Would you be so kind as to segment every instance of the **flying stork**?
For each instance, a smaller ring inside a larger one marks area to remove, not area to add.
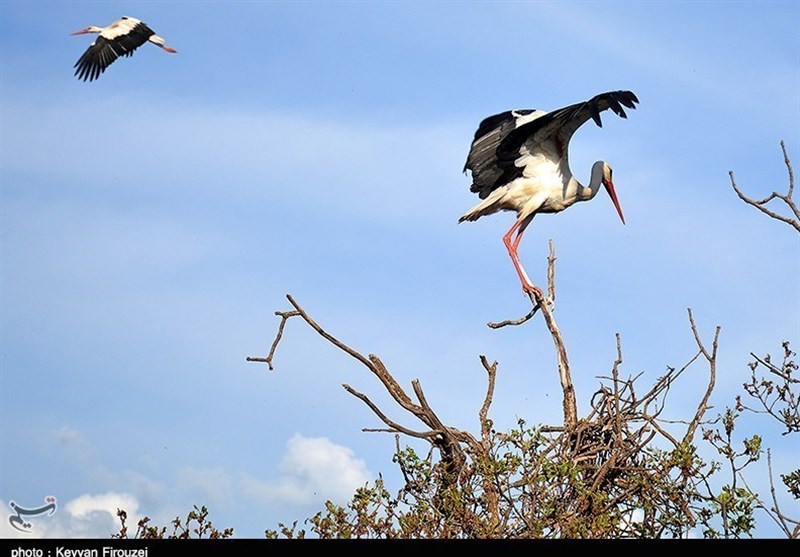
[[[577,129],[591,118],[601,128],[600,112],[610,109],[622,118],[627,118],[624,108],[635,109],[639,99],[631,91],[614,91],[600,94],[588,100],[549,112],[531,109],[511,110],[485,118],[477,129],[463,171],[471,170],[472,184],[470,190],[478,195],[482,201],[459,218],[459,222],[474,221],[483,216],[506,210],[517,212],[517,220],[503,237],[504,242],[523,287],[524,292],[529,294],[536,290],[519,261],[517,252],[523,233],[537,213],[557,213],[580,201],[586,201],[594,198],[602,184],[608,193],[623,223],[624,217],[614,189],[611,167],[605,161],[596,161],[592,167],[589,187],[584,186],[576,180],[569,167],[568,152],[569,141]]]
[[[120,56],[131,56],[138,47],[149,41],[169,53],[176,53],[176,50],[166,45],[164,39],[158,36],[144,23],[137,19],[126,16],[103,28],[92,26],[76,31],[71,35],[80,35],[90,33],[96,33],[100,35],[89,47],[75,64],[75,75],[80,79],[91,81],[98,78],[102,72]]]

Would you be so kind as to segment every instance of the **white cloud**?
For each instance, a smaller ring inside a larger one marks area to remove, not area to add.
[[[108,538],[119,530],[119,522],[116,514],[118,507],[128,512],[128,525],[135,525],[138,520],[138,500],[130,494],[110,492],[96,495],[86,494],[71,500],[63,505],[59,504],[52,515],[45,514],[27,519],[31,526],[28,534],[10,526],[9,517],[12,513],[7,502],[0,500],[0,537],[9,538]]]
[[[81,444],[85,443],[83,435],[75,429],[65,425],[55,431],[54,435],[57,440],[64,445],[68,445]]]
[[[278,480],[266,482],[249,477],[243,477],[240,484],[241,489],[252,498],[270,503],[283,503],[303,505],[318,501],[330,500],[341,502],[348,501],[357,488],[362,486],[370,480],[371,476],[363,460],[357,458],[349,448],[336,444],[326,438],[308,438],[296,433],[287,443],[287,449],[281,464],[282,475]]]
[[[131,515],[135,515],[138,511],[138,503],[133,496],[126,494],[112,493],[100,495],[83,495],[69,502],[65,505],[65,509],[68,513],[77,518],[86,518],[95,513],[107,513],[115,517],[117,509],[125,509]]]

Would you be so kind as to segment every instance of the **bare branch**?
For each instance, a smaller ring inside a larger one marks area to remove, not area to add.
[[[549,243],[548,269],[547,273],[548,279],[548,296],[539,288],[534,285],[533,292],[528,292],[533,308],[526,316],[516,320],[508,320],[497,323],[489,322],[488,326],[495,329],[510,325],[519,325],[531,319],[537,311],[541,310],[546,324],[553,340],[556,350],[559,374],[563,395],[564,426],[569,429],[577,423],[578,416],[577,405],[574,387],[571,378],[567,353],[563,338],[553,315],[553,303],[555,296],[554,270],[556,257],[554,245],[551,239]]]
[[[622,355],[621,342],[619,333],[616,334],[617,358],[613,364],[612,371],[614,390],[614,395],[613,399],[615,406],[614,413],[615,421],[614,425],[616,434],[620,443],[621,439],[622,426],[620,408],[620,393],[618,388],[619,384],[618,375],[618,367],[623,362]]]
[[[755,200],[746,196],[738,187],[736,183],[733,171],[729,171],[729,175],[733,189],[740,199],[772,218],[786,223],[793,227],[800,233],[800,210],[792,199],[794,184],[794,173],[786,150],[784,141],[781,141],[781,146],[789,177],[789,182],[788,193],[785,195],[774,192],[762,200]],[[794,218],[784,216],[771,210],[766,207],[767,203],[776,198],[782,200],[790,209],[794,215]]]
[[[278,345],[282,337],[286,321],[292,317],[300,315],[299,311],[280,312],[276,310],[275,314],[282,317],[277,333],[267,357],[263,358],[255,357],[247,357],[245,361],[254,362],[262,362],[267,363],[270,371],[274,370],[272,361]]]
[[[419,432],[406,428],[390,419],[365,395],[346,384],[342,384],[343,388],[352,395],[362,400],[386,425],[390,427],[392,432],[400,432],[412,437],[424,439],[428,439],[437,436],[437,431]]]
[[[770,485],[770,489],[773,505],[771,511],[775,513],[774,517],[787,536],[790,538],[797,538],[800,533],[800,522],[786,517],[781,511],[777,499],[773,475],[771,454],[771,450],[767,449],[768,474]],[[790,529],[788,522],[795,525],[795,527]],[[768,512],[771,516],[773,515]]]
[[[759,357],[751,352],[751,356],[760,364],[764,366],[772,373],[776,375],[787,382],[792,383],[800,383],[800,379],[793,378],[788,374],[786,369],[782,369],[767,361]]]
[[[551,303],[555,303],[555,276],[554,272],[555,266],[555,250],[553,241],[550,238],[549,243],[548,270],[547,272],[548,284],[548,297]]]
[[[378,371],[369,359],[368,359],[358,352],[343,343],[325,331],[312,319],[306,313],[293,298],[292,296],[287,294],[287,298],[292,305],[306,322],[310,326],[325,339],[338,348],[358,360],[377,375],[381,376]]]
[[[709,382],[705,393],[698,407],[694,417],[689,423],[683,440],[686,442],[692,439],[697,428],[700,424],[704,415],[708,408],[708,402],[714,387],[716,379],[716,359],[719,336],[721,329],[718,325],[716,328],[710,354],[702,342],[697,329],[690,307],[688,313],[692,331],[697,345],[701,354],[705,357],[709,364]]]
[[[456,481],[466,460],[461,443],[465,443],[474,450],[480,451],[481,445],[471,434],[445,425],[439,418],[428,403],[418,380],[412,381],[412,386],[419,403],[415,404],[405,391],[387,369],[379,357],[373,354],[366,356],[347,345],[326,331],[310,317],[291,295],[286,296],[294,308],[292,312],[277,312],[282,318],[276,338],[268,358],[260,358],[252,361],[266,361],[270,363],[282,334],[286,320],[291,317],[299,316],[314,330],[326,340],[364,365],[378,378],[395,401],[405,410],[413,415],[429,427],[430,431],[415,431],[392,420],[374,403],[365,395],[347,385],[342,385],[347,392],[363,401],[390,429],[374,429],[370,431],[387,431],[427,440],[440,451],[442,462],[452,482]]]
[[[496,361],[490,365],[484,355],[480,355],[480,360],[488,375],[487,390],[483,404],[479,412],[479,421],[481,426],[482,440],[485,446],[489,442],[490,424],[488,417],[488,412],[492,402],[495,385],[497,366],[498,365]]]
[[[511,319],[498,322],[488,322],[487,325],[491,328],[496,329],[508,326],[517,326],[523,324],[532,318],[540,308],[540,304],[531,293],[528,294],[533,306],[529,313],[522,317],[517,319]],[[549,240],[549,251],[547,272],[548,286],[548,292],[547,297],[551,305],[555,300],[555,257],[555,250],[553,241]]]
[[[575,391],[571,378],[567,352],[563,339],[550,306],[540,289],[536,289],[534,295],[537,303],[540,307],[555,346],[558,363],[558,367],[563,396],[564,425],[569,429],[577,423],[578,412]]]
[[[539,305],[534,305],[533,309],[529,313],[522,317],[517,319],[511,319],[498,322],[488,322],[487,325],[491,328],[496,329],[501,328],[507,326],[517,326],[523,324],[532,318],[539,309]]]

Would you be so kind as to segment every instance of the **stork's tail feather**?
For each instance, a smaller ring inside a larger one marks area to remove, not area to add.
[[[483,216],[494,213],[498,210],[497,204],[501,195],[492,195],[472,208],[459,218],[458,222],[460,223],[466,221],[474,221]],[[501,194],[503,193],[503,191],[495,190]]]

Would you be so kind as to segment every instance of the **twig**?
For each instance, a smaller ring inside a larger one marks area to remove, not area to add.
[[[547,274],[548,280],[548,296],[550,303],[554,303],[556,295],[555,292],[555,277],[554,273],[556,257],[555,256],[555,250],[553,241],[550,238],[549,243],[548,268]]]
[[[498,322],[488,322],[487,324],[490,328],[497,329],[507,326],[517,326],[523,324],[531,319],[541,307],[541,301],[536,299],[533,294],[528,293],[529,298],[533,306],[529,313],[522,317],[517,319],[510,319]],[[549,249],[547,273],[548,284],[547,303],[552,305],[555,300],[555,270],[555,250],[553,241],[549,239]]]
[[[487,323],[487,326],[494,329],[498,329],[507,326],[517,326],[522,324],[526,322],[532,318],[539,309],[539,305],[537,303],[530,312],[521,318],[504,320],[499,322],[493,322],[491,321]]]
[[[790,383],[800,383],[800,380],[793,378],[781,369],[777,367],[773,364],[759,357],[751,352],[751,356],[759,363],[767,368],[770,372],[776,375],[782,379]]]
[[[274,370],[272,361],[277,347],[282,337],[286,321],[292,317],[300,315],[300,311],[292,311],[284,312],[276,311],[275,315],[281,316],[281,321],[279,325],[277,333],[267,357],[263,358],[259,357],[247,357],[245,361],[252,362],[260,362],[267,363],[270,371]]]

